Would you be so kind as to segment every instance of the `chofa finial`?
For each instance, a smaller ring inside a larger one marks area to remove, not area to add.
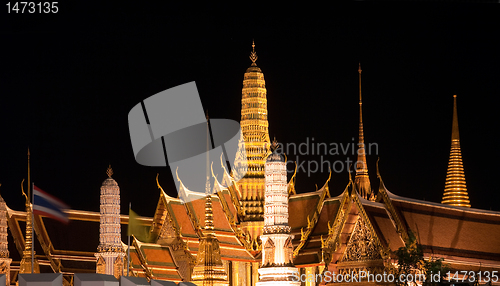
[[[109,165],[107,170],[106,173],[107,174],[110,179],[113,174],[113,171],[110,165]]]

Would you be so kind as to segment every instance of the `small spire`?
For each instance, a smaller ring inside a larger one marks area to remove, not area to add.
[[[107,170],[106,173],[107,174],[109,178],[111,178],[113,174],[113,171],[110,165],[109,165]]]
[[[365,199],[369,199],[372,192],[370,183],[368,175],[367,163],[366,158],[364,138],[364,132],[362,116],[361,76],[361,67],[359,62],[358,68],[359,78],[359,136],[357,156],[356,169],[356,174],[354,183],[359,194]]]
[[[442,203],[455,206],[471,207],[467,189],[461,152],[458,124],[457,107],[457,96],[453,95],[454,100],[453,113],[451,147],[446,179],[444,192],[443,194]]]
[[[252,51],[250,55],[250,58],[253,64],[255,64],[255,63],[258,58],[258,57],[255,51],[255,47],[254,40],[252,40]]]

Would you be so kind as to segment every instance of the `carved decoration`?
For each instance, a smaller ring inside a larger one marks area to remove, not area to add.
[[[274,261],[274,252],[275,246],[271,238],[268,238],[266,242],[264,247],[264,251],[263,253],[264,257],[264,261],[263,266],[271,265]]]
[[[374,260],[378,259],[382,259],[381,252],[381,246],[377,244],[377,242],[372,234],[370,229],[359,216],[350,238],[343,256],[340,262],[359,261]]]
[[[123,268],[124,264],[123,261],[123,257],[121,256],[116,257],[116,258],[114,262],[113,268],[114,268],[113,270],[115,278],[119,279],[119,277],[123,275]]]
[[[293,251],[292,238],[290,237],[286,240],[285,245],[285,251],[286,263],[293,263]]]
[[[99,256],[97,261],[96,272],[99,274],[105,274],[105,268],[106,264],[104,258],[101,256]]]

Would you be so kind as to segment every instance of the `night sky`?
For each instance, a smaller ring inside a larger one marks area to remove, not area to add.
[[[24,204],[20,188],[21,180],[27,177],[27,149],[30,148],[32,181],[40,188],[60,198],[74,209],[99,211],[99,192],[109,164],[121,189],[122,213],[126,213],[129,200],[140,215],[153,216],[159,196],[155,178],[159,172],[161,185],[172,197],[177,195],[169,167],[146,167],[135,163],[128,130],[128,111],[143,99],[169,88],[195,80],[203,106],[212,118],[240,119],[243,74],[252,62],[248,58],[254,38],[260,67],[266,80],[270,136],[285,144],[322,143],[350,146],[347,155],[312,154],[304,155],[288,151],[288,158],[303,164],[297,175],[297,192],[313,191],[328,179],[328,169],[307,175],[307,162],[338,161],[330,183],[331,196],[338,196],[349,182],[345,159],[355,159],[351,145],[358,141],[358,61],[362,68],[363,117],[366,143],[376,143],[379,148],[368,155],[369,172],[373,187],[378,188],[375,163],[380,156],[380,171],[388,190],[398,195],[435,202],[441,202],[450,149],[453,97],[457,93],[461,145],[469,195],[473,207],[500,211],[498,111],[500,48],[498,34],[500,5],[364,3],[305,11],[271,11],[256,4],[235,11],[223,6],[192,11],[170,5],[130,4],[92,6],[82,3],[59,3],[58,14],[8,14],[5,4],[1,9],[0,29],[2,60],[0,64],[0,192],[11,209],[22,210]]]

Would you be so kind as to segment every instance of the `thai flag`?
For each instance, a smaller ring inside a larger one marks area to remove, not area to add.
[[[41,190],[41,189],[33,185],[33,213],[36,214],[41,215],[58,220],[64,223],[68,223],[69,221],[68,217],[64,210],[69,208],[65,203]]]

